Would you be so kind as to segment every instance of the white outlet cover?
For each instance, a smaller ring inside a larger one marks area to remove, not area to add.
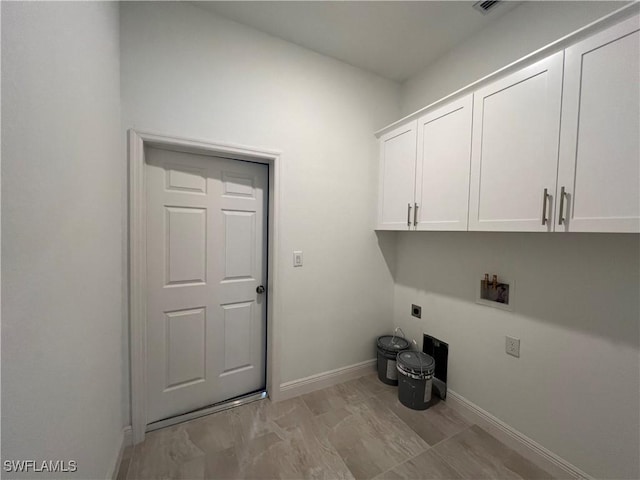
[[[505,339],[505,349],[506,353],[515,357],[520,358],[520,339],[512,337],[506,336]]]

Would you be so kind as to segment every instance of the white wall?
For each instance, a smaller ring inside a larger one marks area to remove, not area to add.
[[[640,256],[638,234],[564,234],[441,232],[409,232],[398,234],[394,319],[407,334],[420,342],[423,331],[449,343],[448,387],[590,474],[600,478],[638,478],[640,376],[638,339],[640,312],[638,298]],[[514,280],[513,311],[509,312],[475,304],[476,284],[485,272]],[[505,354],[505,335],[521,338],[521,357],[517,359]],[[411,303],[422,305],[422,320],[410,317]]]
[[[282,345],[281,364],[282,383],[373,358],[375,337],[389,329],[394,295],[392,277],[373,229],[377,183],[377,144],[372,132],[399,117],[397,84],[222,18],[191,4],[151,3],[125,3],[121,8],[121,40],[123,127],[187,137],[279,150],[283,151],[281,258],[285,269],[280,281],[283,299],[280,336]],[[292,268],[292,250],[304,251],[304,267]]]
[[[394,321],[417,340],[424,331],[450,343],[449,387],[588,473],[600,478],[639,478],[640,380],[639,235],[574,234],[442,233],[398,233]],[[613,3],[558,3],[526,2],[403,84],[403,113],[410,113],[621,6]],[[484,272],[516,280],[513,312],[507,312],[475,304],[475,283]],[[520,360],[504,354],[505,334],[522,339]],[[410,316],[410,303],[422,305],[422,321]]]
[[[121,298],[121,203],[123,159],[120,146],[118,5],[114,3],[78,3],[2,2],[2,279],[2,460],[76,460],[79,469],[76,474],[30,474],[35,478],[104,478],[110,474],[121,442],[123,419],[121,408],[123,364]]]
[[[524,1],[518,6],[497,19],[486,28],[468,39],[434,62],[421,72],[412,76],[403,83],[401,95],[402,114],[407,115],[471,83],[528,54],[629,3],[616,1]]]

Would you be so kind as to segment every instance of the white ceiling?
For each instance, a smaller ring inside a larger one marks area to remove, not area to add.
[[[196,4],[228,19],[256,28],[264,32],[399,82],[421,70],[431,62],[520,3],[516,2],[503,2],[485,16],[472,7],[474,1],[351,1],[237,1],[215,2],[201,1]]]

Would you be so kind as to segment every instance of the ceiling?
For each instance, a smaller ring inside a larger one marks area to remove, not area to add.
[[[476,32],[482,29],[521,2],[503,2],[484,15],[473,8],[473,1],[231,1],[217,2],[199,1],[197,5],[219,15],[317,52],[396,81],[403,81]]]

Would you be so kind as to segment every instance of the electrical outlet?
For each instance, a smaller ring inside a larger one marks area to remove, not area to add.
[[[506,342],[505,343],[505,347],[506,353],[515,357],[520,357],[520,339],[515,338],[507,336],[505,338]]]
[[[411,315],[417,318],[421,318],[421,306],[417,306],[419,305],[412,304],[411,309]]]

